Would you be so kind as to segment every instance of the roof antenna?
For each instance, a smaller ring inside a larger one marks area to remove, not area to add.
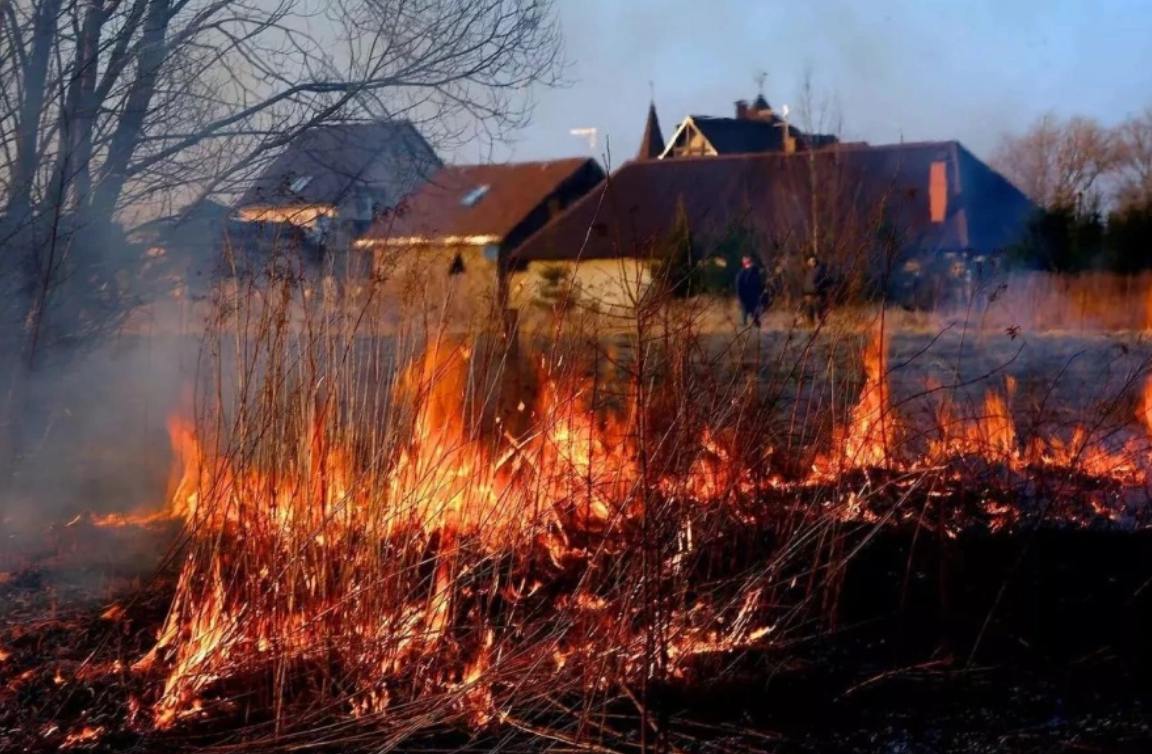
[[[758,93],[762,98],[764,96],[765,84],[769,74],[765,71],[761,70],[754,77],[757,85]]]
[[[650,101],[654,103],[655,98],[654,89],[654,82],[649,79],[648,84],[650,92]]]
[[[573,136],[583,138],[587,140],[589,149],[595,151],[598,141],[598,129],[593,127],[570,128],[569,134]]]

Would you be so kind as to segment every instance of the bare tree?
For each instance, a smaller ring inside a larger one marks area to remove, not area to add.
[[[126,241],[132,224],[204,196],[234,194],[243,181],[300,134],[331,121],[407,119],[443,148],[474,136],[495,141],[530,115],[526,92],[535,83],[553,83],[560,75],[560,44],[550,0],[0,0],[0,355],[0,469],[12,473],[33,439],[43,433],[39,411],[26,405],[32,381],[48,379],[47,355],[74,351],[47,347],[90,344],[115,331],[148,289],[140,285],[142,254]]]
[[[26,362],[31,364],[50,324],[60,325],[54,337],[82,338],[95,324],[122,308],[112,299],[120,266],[109,264],[109,252],[122,238],[122,223],[147,216],[175,200],[234,190],[237,181],[305,130],[331,120],[405,118],[420,124],[440,143],[477,134],[496,139],[527,117],[526,87],[558,77],[559,42],[550,0],[41,0],[0,0],[0,235],[6,298]],[[49,315],[63,308],[72,310],[53,321]]]
[[[1101,179],[1115,167],[1117,159],[1116,143],[1111,134],[1093,119],[1077,116],[1063,120],[1052,114],[1043,116],[1023,133],[1004,136],[992,159],[992,164],[1039,205],[1051,209],[1058,208],[1089,212],[1098,208],[1102,198],[1100,190]]]
[[[1117,143],[1117,169],[1119,174],[1118,203],[1121,207],[1152,207],[1152,105],[1140,113],[1127,119],[1118,126],[1115,131]]]

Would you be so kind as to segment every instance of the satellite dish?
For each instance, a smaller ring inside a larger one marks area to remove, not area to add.
[[[781,110],[783,118],[787,118],[790,112],[789,106],[787,104],[783,104]]]

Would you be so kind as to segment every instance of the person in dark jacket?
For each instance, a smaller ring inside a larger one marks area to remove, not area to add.
[[[804,314],[810,325],[814,327],[824,320],[827,312],[827,300],[831,281],[826,266],[813,254],[807,258],[802,292],[803,296]]]
[[[764,284],[762,275],[759,267],[755,265],[751,256],[745,255],[742,259],[742,267],[737,277],[736,284],[738,298],[741,306],[742,316],[742,326],[747,326],[750,320],[758,329],[761,325],[760,317],[762,312],[764,289]]]

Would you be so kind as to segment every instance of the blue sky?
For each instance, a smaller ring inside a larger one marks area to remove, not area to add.
[[[735,99],[755,96],[757,72],[767,71],[766,95],[775,107],[788,102],[795,112],[805,71],[810,71],[817,99],[833,102],[844,138],[875,143],[956,138],[986,157],[1005,130],[1020,130],[1045,111],[1085,114],[1110,124],[1152,103],[1152,0],[971,0],[967,2],[924,0],[557,0],[570,66],[568,88],[536,91],[536,117],[503,155],[519,161],[590,153],[586,143],[568,133],[573,127],[595,127],[609,139],[614,165],[634,155],[640,136],[652,82],[665,137],[686,113],[729,115]]]

